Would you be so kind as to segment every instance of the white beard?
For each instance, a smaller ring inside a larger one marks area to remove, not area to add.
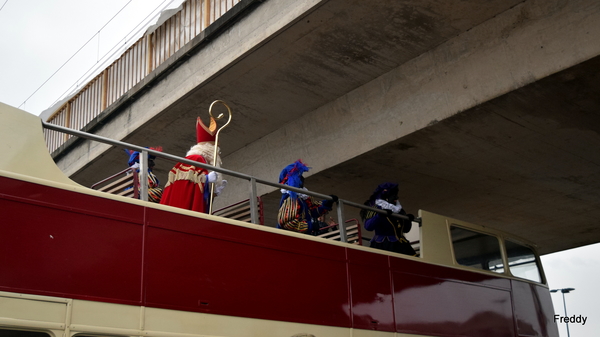
[[[212,165],[217,167],[221,167],[222,163],[220,156],[220,150],[217,146],[217,156],[216,165],[213,163],[215,162],[213,159],[215,150],[215,146],[213,142],[201,142],[191,147],[189,151],[187,152],[186,157],[192,155],[199,155],[203,157],[209,165]],[[222,179],[223,177],[221,173],[216,172],[217,174],[217,180],[215,183],[215,189],[220,191],[224,188],[227,181]]]
[[[215,146],[213,142],[203,142],[195,145],[191,147],[189,151],[187,152],[186,156],[193,155],[201,155],[206,161],[210,165],[212,165],[220,168],[222,164],[220,156],[220,150],[221,149],[217,148],[217,161],[215,166],[214,162],[213,158],[215,150]]]

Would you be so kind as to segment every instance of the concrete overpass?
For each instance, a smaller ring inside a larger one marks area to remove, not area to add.
[[[600,242],[600,100],[600,3],[593,0],[472,0],[438,1],[280,0],[244,1],[244,11],[186,46],[89,125],[91,132],[143,146],[162,146],[166,152],[183,156],[195,140],[195,116],[207,116],[208,105],[217,98],[226,101],[233,108],[233,122],[221,135],[224,167],[274,181],[283,167],[301,157],[312,168],[307,179],[308,189],[362,203],[377,184],[388,180],[400,183],[402,204],[410,213],[422,209],[512,232],[535,242],[542,254]],[[87,186],[123,168],[127,160],[121,149],[109,149],[97,143],[71,142],[55,154],[58,165],[76,181]],[[218,203],[225,204],[247,197],[247,184],[233,180]],[[267,219],[273,223],[280,192],[264,188]],[[172,163],[159,161],[157,173],[163,182]],[[357,217],[355,210],[347,210],[349,217]]]

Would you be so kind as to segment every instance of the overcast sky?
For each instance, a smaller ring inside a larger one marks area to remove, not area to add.
[[[103,0],[99,1],[85,0],[0,0],[0,44],[2,48],[0,55],[0,101],[38,115],[67,93],[85,83],[80,80],[91,68],[102,64],[105,55],[110,54],[113,47],[121,47],[138,39],[140,35],[133,35],[138,24],[154,19],[160,9],[177,6],[182,0]],[[587,317],[586,325],[568,324],[572,337],[596,337],[600,328],[600,294],[596,285],[600,268],[600,245],[593,245],[542,257],[550,288],[576,288],[573,292],[565,295],[568,314]],[[557,314],[564,315],[562,294],[551,294]],[[559,324],[560,337],[567,337],[565,324]]]
[[[138,25],[156,17],[163,7],[169,8],[180,4],[182,0],[105,0],[99,1],[81,0],[0,0],[0,40],[2,48],[0,55],[0,101],[38,115],[67,93],[86,83],[83,79],[90,79],[84,74],[95,66],[105,65],[100,69],[106,68],[114,58],[109,58],[105,64],[101,62],[114,53],[113,46],[118,51],[136,41],[144,31]]]

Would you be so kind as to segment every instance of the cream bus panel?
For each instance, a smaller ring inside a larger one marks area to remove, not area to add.
[[[99,302],[77,300],[73,300],[73,310],[71,322],[75,330],[87,330],[82,327],[104,327],[135,330],[140,329],[141,308],[136,306],[132,306]]]
[[[67,316],[68,300],[64,299],[27,295],[22,295],[0,292],[0,324],[11,326],[28,326],[32,324],[40,328],[64,328],[65,319]]]
[[[10,151],[3,151],[3,155],[0,158],[0,171],[2,170],[19,174],[58,182],[76,186],[81,186],[68,178],[64,174],[56,165],[50,155],[44,139],[41,119],[38,117],[25,112],[2,103],[0,103],[0,136],[0,140],[3,147],[10,149]]]
[[[451,241],[449,238],[447,217],[420,210],[419,215],[422,219],[422,223],[424,224],[421,229],[421,248],[420,255],[423,260],[434,263],[451,266],[455,264],[453,258],[449,252],[451,252]]]

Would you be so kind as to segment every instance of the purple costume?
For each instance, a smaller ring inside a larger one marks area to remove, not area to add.
[[[410,231],[412,227],[412,221],[389,216],[373,211],[366,211],[362,210],[361,215],[364,221],[365,230],[376,232],[370,243],[370,247],[404,254],[416,256],[416,253],[404,235]],[[398,201],[398,185],[394,183],[385,183],[378,186],[365,205],[387,210],[391,213],[406,215],[411,219],[415,218],[411,214],[407,214]]]

